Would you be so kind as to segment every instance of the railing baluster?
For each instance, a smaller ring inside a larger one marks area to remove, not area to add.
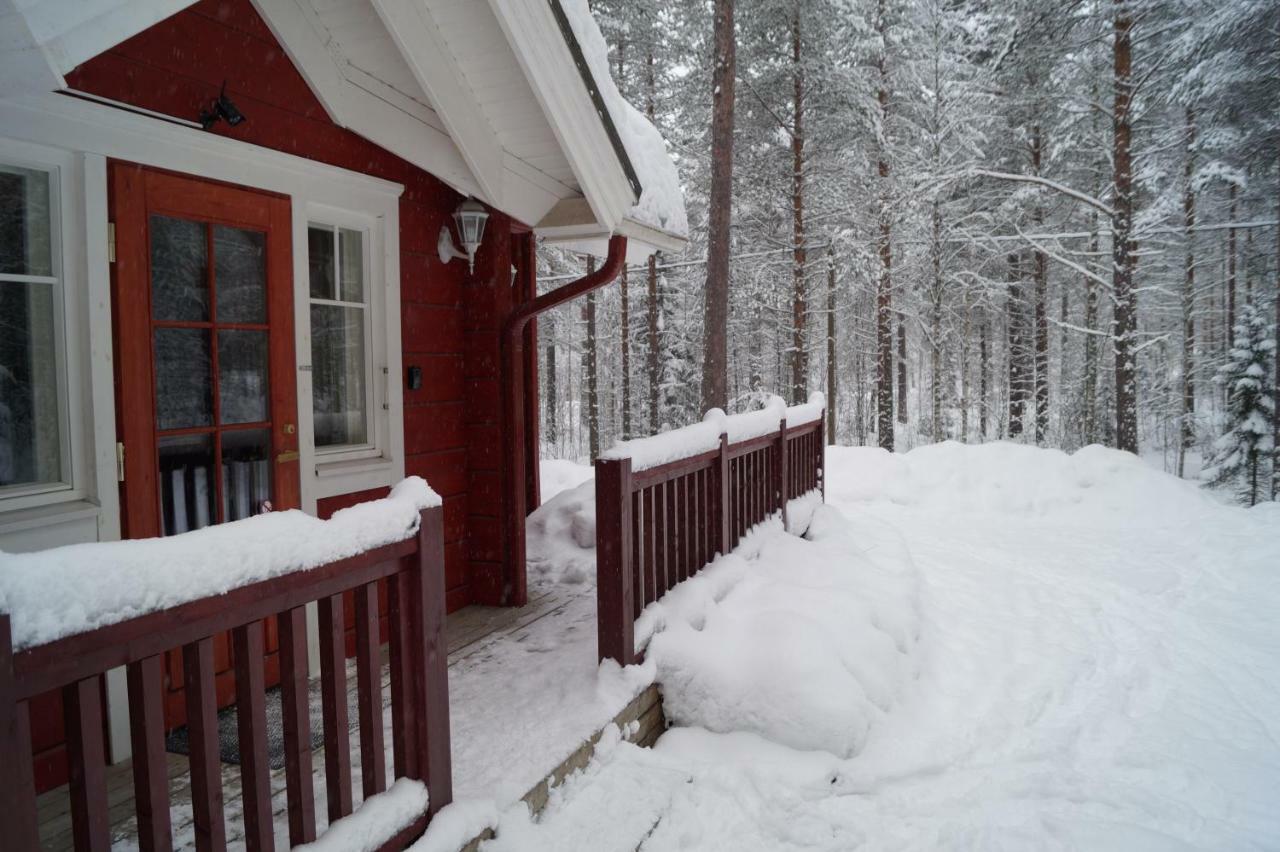
[[[105,754],[103,730],[103,715],[100,680],[97,675],[67,685],[63,690],[63,702],[67,739],[67,753],[70,776],[69,782],[74,841],[77,852],[93,852],[110,849],[110,839],[105,780]]]
[[[316,834],[308,684],[308,660],[305,607],[296,607],[279,614],[278,618],[283,726],[290,845],[294,846],[315,840]]]
[[[127,670],[135,807],[138,830],[138,841],[141,852],[169,852],[172,848],[168,787],[163,698],[163,659],[157,654],[128,664]]]
[[[271,852],[274,848],[274,837],[266,727],[263,623],[259,620],[234,628],[232,634],[239,747],[240,754],[245,845],[249,852]]]
[[[226,845],[217,714],[217,702],[214,678],[213,637],[206,637],[183,646],[184,687],[188,727],[191,788],[195,839],[198,852],[220,852]]]
[[[679,517],[679,494],[678,481],[669,480],[664,487],[666,498],[667,534],[667,550],[668,556],[663,593],[667,592],[679,582],[681,569],[680,558],[682,544]]]
[[[319,602],[321,685],[327,803],[328,817],[330,824],[352,812],[351,759],[346,685],[345,640],[342,593],[322,598]]]
[[[647,605],[657,599],[657,578],[660,557],[659,544],[660,517],[656,486],[652,486],[646,489],[647,509],[646,513],[648,545],[647,550],[647,559],[645,567],[643,605]]]
[[[0,754],[11,756],[0,776],[0,831],[7,842],[13,843],[15,849],[36,849],[39,845],[29,708],[27,701],[18,701],[9,614],[0,612]]]
[[[645,561],[647,554],[647,532],[646,523],[649,517],[645,511],[645,492],[642,490],[633,492],[632,529],[633,544],[632,575],[632,610],[634,619],[639,617],[643,607],[643,582]]]
[[[376,581],[357,588],[355,595],[355,612],[362,788],[365,800],[386,789],[386,779],[383,731],[381,667],[378,608],[378,585]]]
[[[411,658],[409,651],[411,643],[411,614],[408,572],[402,570],[388,578],[387,584],[390,631],[389,644],[390,686],[392,705],[393,770],[396,777],[417,777],[415,736]]]

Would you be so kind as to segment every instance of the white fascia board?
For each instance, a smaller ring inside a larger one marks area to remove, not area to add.
[[[423,0],[372,0],[373,5],[422,89],[427,95],[470,168],[486,199],[494,206],[502,208],[504,200],[504,152],[456,62],[444,37]]]
[[[36,7],[42,17],[32,20],[33,31],[49,31],[48,48],[64,73],[193,4],[196,0],[111,0],[86,3],[82,0],[45,0]]]
[[[607,229],[597,221],[585,199],[580,197],[561,200],[535,225],[535,232],[549,243],[579,248],[590,253],[603,255],[608,237],[615,233],[628,237],[628,262],[634,262],[658,251],[674,253],[683,251],[687,244],[686,239],[624,217],[614,229]]]
[[[612,233],[635,202],[634,193],[554,15],[547,0],[489,0],[489,4],[582,188],[585,197],[599,223]]]
[[[335,123],[354,132],[430,173],[461,194],[485,196],[472,170],[448,132],[436,126],[424,115],[416,115],[357,84],[353,78],[360,78],[331,45],[327,32],[300,0],[253,0],[255,7]]]
[[[36,92],[51,91],[65,87],[65,81],[54,59],[33,34],[27,18],[28,13],[18,9],[12,0],[0,0],[0,97]]]

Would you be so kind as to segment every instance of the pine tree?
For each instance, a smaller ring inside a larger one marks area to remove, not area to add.
[[[1225,385],[1228,402],[1227,430],[1216,443],[1216,452],[1212,465],[1204,471],[1204,478],[1215,486],[1236,483],[1241,502],[1252,506],[1265,497],[1264,467],[1274,448],[1272,421],[1275,411],[1274,389],[1270,382],[1276,350],[1276,341],[1271,335],[1267,318],[1252,303],[1241,306],[1228,363],[1219,371],[1219,380]]]

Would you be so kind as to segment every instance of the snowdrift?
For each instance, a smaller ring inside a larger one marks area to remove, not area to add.
[[[826,751],[844,758],[858,753],[873,726],[891,710],[915,669],[913,654],[919,634],[918,578],[901,542],[886,541],[873,561],[862,549],[875,535],[857,542],[847,521],[834,509],[822,506],[814,513],[807,540],[782,533],[776,522],[758,531],[758,552],[749,563],[734,554],[704,572],[712,582],[718,573],[730,573],[737,582],[703,612],[683,621],[670,617],[649,643],[648,658],[655,663],[668,717],[677,725],[702,728],[715,732],[747,732],[795,749]]]
[[[564,490],[547,500],[528,517],[526,528],[526,556],[530,582],[539,583],[594,584],[596,572],[596,533],[594,479],[589,479],[576,486]]]
[[[828,449],[828,500],[840,503],[891,503],[916,510],[953,514],[995,514],[1026,518],[1052,516],[1061,521],[1104,524],[1130,523],[1139,516],[1172,524],[1195,521],[1225,509],[1213,497],[1192,484],[1151,467],[1131,454],[1092,444],[1073,453],[1002,442],[978,445],[944,442],[897,455],[869,447],[832,447]]]

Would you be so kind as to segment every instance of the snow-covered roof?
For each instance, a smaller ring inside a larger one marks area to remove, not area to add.
[[[609,73],[605,42],[584,0],[252,0],[255,7],[334,121],[434,174],[461,193],[474,196],[555,240],[599,243],[616,232],[628,236],[635,252],[680,248],[688,237],[684,206],[676,171],[658,131],[621,97]],[[64,73],[191,4],[192,0],[0,0],[0,98],[64,89]]]

